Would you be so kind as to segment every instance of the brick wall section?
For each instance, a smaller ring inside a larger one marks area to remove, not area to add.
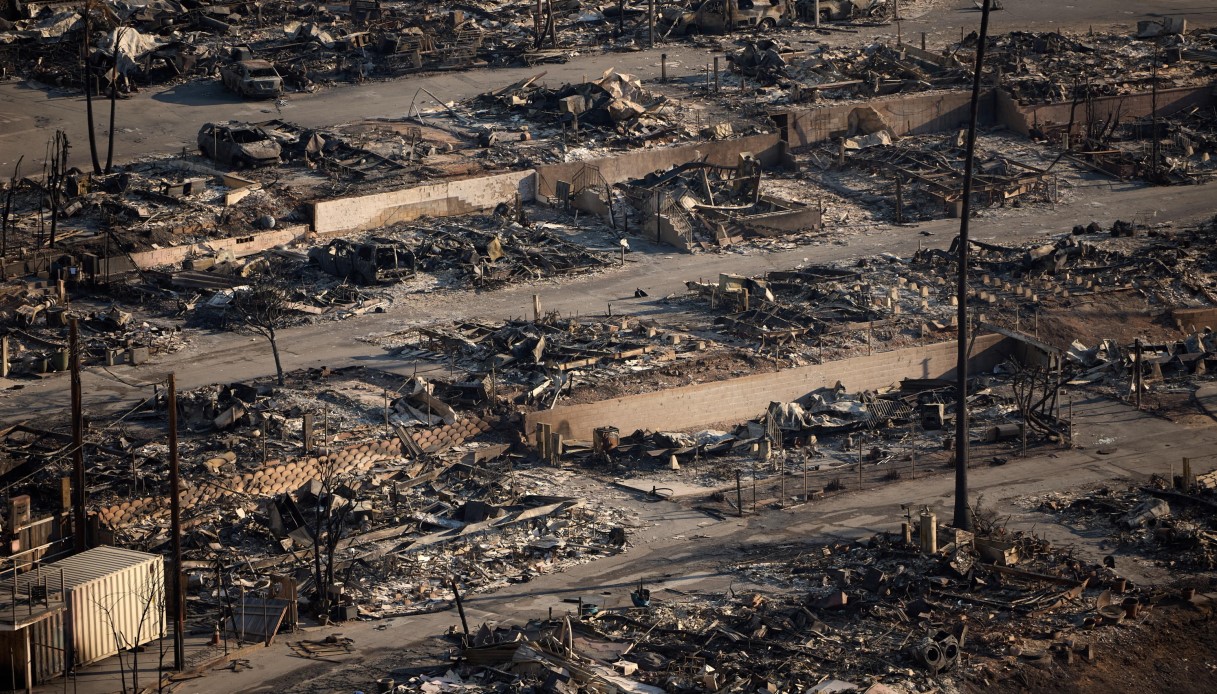
[[[228,495],[273,496],[293,491],[319,475],[321,464],[327,460],[326,456],[316,457],[301,457],[288,462],[273,460],[255,471],[208,480],[196,480],[182,491],[181,505],[187,512],[196,505],[213,503]],[[350,447],[333,453],[340,474],[366,473],[379,462],[401,458],[401,443],[398,438],[393,439]],[[166,497],[147,497],[100,509],[98,515],[102,524],[114,528],[125,526],[139,519],[168,515],[170,500]]]
[[[537,423],[547,423],[566,439],[589,440],[595,427],[615,426],[625,435],[638,429],[677,430],[748,419],[760,415],[773,401],[791,401],[821,387],[831,387],[839,380],[851,393],[895,384],[904,378],[939,378],[953,376],[956,358],[956,343],[946,342],[771,373],[754,375],[592,403],[529,413],[525,420],[525,433],[533,440]],[[969,368],[978,371],[992,370],[1015,346],[1014,340],[998,335],[982,335],[975,340]]]

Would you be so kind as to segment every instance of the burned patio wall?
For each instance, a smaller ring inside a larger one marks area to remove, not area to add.
[[[565,438],[589,440],[595,427],[613,426],[624,432],[646,429],[678,430],[737,421],[754,417],[772,402],[793,400],[821,387],[831,387],[839,380],[850,392],[885,387],[906,378],[940,378],[953,374],[956,358],[956,345],[953,341],[936,344],[763,374],[754,375],[592,403],[532,412],[526,416],[525,430],[531,437],[538,423],[548,424]],[[1016,345],[1014,339],[987,333],[976,338],[969,368],[976,373],[988,370],[1001,363]]]
[[[522,201],[531,201],[536,197],[535,170],[524,170],[488,176],[447,181],[376,194],[323,201],[313,203],[313,230],[320,235],[371,229],[425,217],[444,217],[463,215],[494,208],[500,203],[513,202],[518,194]]]
[[[790,147],[797,148],[846,136],[849,132],[851,115],[857,108],[874,108],[883,118],[896,136],[930,134],[967,126],[970,107],[970,92],[946,92],[877,100],[794,110],[772,114]],[[993,91],[982,92],[979,116],[981,123],[993,123],[995,116],[995,97]]]
[[[140,269],[148,269],[166,265],[178,265],[186,259],[194,255],[208,255],[230,251],[235,258],[267,250],[294,240],[310,232],[306,225],[297,225],[289,227],[247,236],[219,239],[212,239],[202,242],[136,253],[131,254],[131,258]]]
[[[1139,93],[1095,98],[1086,102],[1061,102],[1037,105],[1021,105],[1003,91],[997,95],[997,117],[999,122],[1015,132],[1028,136],[1032,128],[1049,122],[1064,125],[1070,123],[1072,110],[1075,133],[1084,130],[1088,118],[1100,122],[1115,117],[1121,122],[1152,115],[1155,97],[1151,91],[1144,91]],[[1202,87],[1187,87],[1158,90],[1156,97],[1158,116],[1167,116],[1192,107],[1208,108],[1217,103],[1217,86],[1211,85]]]
[[[609,185],[645,176],[656,171],[663,171],[680,164],[704,159],[710,163],[733,167],[738,163],[739,153],[750,152],[768,169],[780,165],[784,155],[780,137],[777,133],[748,136],[736,139],[704,142],[674,147],[642,149],[603,158],[537,167],[537,197],[554,197],[557,180],[571,182],[587,167],[596,168]]]

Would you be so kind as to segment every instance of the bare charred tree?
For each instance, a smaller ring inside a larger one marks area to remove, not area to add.
[[[117,30],[112,49],[112,68],[110,74],[110,107],[107,152],[107,159],[104,173],[108,174],[113,173],[114,135],[116,124],[116,104],[118,92],[118,81],[120,76],[119,65],[119,54],[121,41],[127,28],[123,27]]]
[[[123,692],[142,692],[139,682],[139,655],[142,643],[155,638],[164,639],[164,617],[166,606],[166,593],[164,576],[158,572],[150,572],[142,582],[115,592],[106,594],[94,600],[94,604],[102,611],[114,641]],[[124,633],[127,628],[133,628],[135,633]],[[131,623],[132,616],[138,617],[136,622]],[[126,675],[130,671],[130,685]],[[123,654],[130,654],[126,660]]]
[[[235,291],[230,306],[239,328],[263,336],[270,344],[275,364],[278,386],[284,386],[285,380],[277,340],[278,331],[286,326],[289,315],[287,292],[276,282],[276,272],[268,271],[248,289]]]
[[[86,0],[82,10],[85,26],[82,39],[81,58],[83,85],[86,101],[87,126],[89,137],[91,159],[94,175],[100,175],[102,171],[98,154],[96,139],[92,96],[94,84],[94,75],[91,64],[92,20],[91,16],[93,4],[92,0]]]
[[[1029,366],[1010,360],[1006,364],[1011,373],[1010,384],[1022,423],[1021,440],[1022,453],[1026,455],[1028,431],[1034,430],[1043,434],[1059,434],[1053,410],[1056,403],[1058,378],[1051,370],[1042,366]]]
[[[7,239],[8,225],[11,213],[13,199],[20,177],[20,168],[24,157],[20,156],[15,166],[13,175],[9,183],[2,215],[0,215],[0,257],[7,257]]]
[[[346,523],[354,507],[353,501],[337,493],[345,487],[346,477],[339,468],[335,458],[327,457],[321,461],[318,481],[319,487],[311,504],[311,512],[306,515],[306,527],[312,542],[314,570],[314,577],[318,594],[318,615],[325,615],[330,605],[328,590],[335,578],[336,551],[345,534]]]
[[[49,171],[46,182],[47,188],[47,196],[51,210],[51,221],[49,241],[49,247],[55,248],[58,219],[66,176],[68,151],[70,147],[66,134],[62,130],[57,130],[51,142],[50,149],[51,155],[49,163]]]

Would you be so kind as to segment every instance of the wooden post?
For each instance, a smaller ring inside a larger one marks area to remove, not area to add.
[[[804,502],[809,502],[808,472],[808,464],[805,456],[804,455],[803,466],[803,496]]]
[[[903,224],[902,213],[902,179],[898,174],[896,177],[896,199],[895,208],[896,224]]]
[[[539,294],[533,294],[533,304],[534,322],[539,321],[541,309],[541,303]]]
[[[661,82],[667,83],[667,76],[666,63],[667,57],[666,53],[662,53],[660,57],[661,57]]]
[[[754,460],[752,470],[752,511],[755,515],[757,511],[757,482],[756,465]]]
[[[720,89],[719,72],[719,56],[713,56],[713,71],[714,93],[719,93]]]
[[[4,335],[0,337],[0,378],[6,378],[9,373],[9,335]]]
[[[1070,393],[1068,405],[1069,425],[1069,442],[1071,447],[1073,446],[1074,438],[1074,431],[1073,408],[1072,396]]]
[[[736,478],[737,496],[737,516],[741,517],[743,516],[742,497],[742,491],[741,474],[738,468],[735,473]]]
[[[71,317],[69,325],[69,356],[71,375],[71,406],[73,449],[73,508],[75,549],[79,552],[88,548],[86,529],[87,518],[86,511],[86,492],[84,458],[82,395],[80,372],[80,352],[78,319]]]
[[[785,459],[784,454],[781,460],[780,479],[780,493],[779,506],[784,508],[786,499],[785,476]]]
[[[859,437],[858,446],[858,488],[860,491],[863,487],[863,441],[861,437]]]
[[[818,29],[821,25],[820,10],[820,0],[814,0],[813,8],[814,14],[814,27]]]
[[[302,437],[304,452],[307,455],[312,449],[312,443],[314,423],[314,414],[310,412],[302,414]]]
[[[60,477],[60,497],[61,511],[65,514],[70,513],[72,506],[72,482],[71,477]]]

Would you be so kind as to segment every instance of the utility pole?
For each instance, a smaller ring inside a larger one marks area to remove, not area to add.
[[[992,0],[983,0],[981,23],[974,70],[970,109],[970,116],[966,147],[962,210],[958,242],[957,317],[958,322],[956,380],[957,399],[955,437],[955,492],[953,524],[957,529],[971,531],[972,521],[968,506],[968,481],[967,472],[969,455],[967,393],[968,376],[967,365],[968,353],[967,302],[969,241],[968,237],[976,135],[978,119],[981,81]]]
[[[178,431],[175,374],[170,372],[168,379],[167,402],[169,421],[169,460],[170,466],[171,536],[173,559],[173,588],[172,592],[173,606],[172,610],[174,627],[174,666],[177,671],[183,670],[185,665],[184,644],[185,596],[182,587],[181,511],[180,506],[180,472],[178,444]]]
[[[80,370],[80,355],[78,318],[72,317],[69,324],[69,356],[71,376],[71,391],[73,454],[73,470],[72,493],[74,537],[75,548],[78,553],[87,549],[85,476],[84,463],[84,432]]]

